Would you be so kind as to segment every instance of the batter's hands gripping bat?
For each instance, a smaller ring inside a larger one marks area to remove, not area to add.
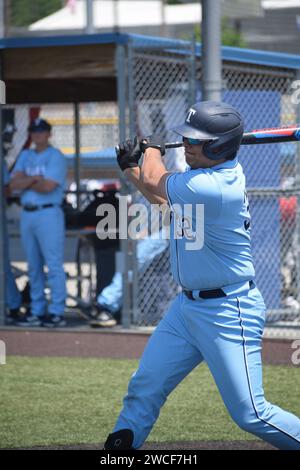
[[[183,143],[181,142],[173,142],[169,143],[165,143],[165,147],[166,149],[182,147],[183,145]],[[118,156],[120,152],[120,148],[118,144],[117,146],[115,146],[116,155]]]
[[[263,144],[274,143],[300,141],[300,127],[292,126],[290,127],[284,127],[272,128],[253,130],[249,132],[244,132],[242,140],[241,145],[246,145]],[[173,148],[177,148],[183,146],[183,142],[169,142],[165,143],[165,149]],[[118,156],[119,150],[119,146],[114,147]]]

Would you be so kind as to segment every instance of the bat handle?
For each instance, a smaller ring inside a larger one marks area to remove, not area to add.
[[[173,148],[178,148],[183,146],[183,142],[173,142],[169,143],[165,143],[165,147],[166,149]]]
[[[181,142],[168,142],[166,143],[165,144],[165,148],[168,149],[174,148],[178,148],[183,146],[183,143]],[[119,145],[116,145],[115,147],[115,151],[118,158],[120,151]]]
[[[119,145],[116,145],[115,148],[116,155],[118,158],[120,153],[120,149]]]

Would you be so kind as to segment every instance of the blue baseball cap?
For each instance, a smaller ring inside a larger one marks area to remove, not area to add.
[[[45,120],[40,118],[35,118],[31,123],[28,129],[29,132],[44,132],[48,131],[49,132],[51,131],[51,127],[50,123]]]

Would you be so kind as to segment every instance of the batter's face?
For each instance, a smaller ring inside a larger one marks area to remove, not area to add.
[[[189,144],[187,139],[183,138],[183,145],[185,153],[186,162],[192,169],[205,168],[210,168],[214,166],[224,162],[226,160],[224,159],[216,161],[210,159],[204,155],[203,151],[203,147],[204,143],[196,144]]]

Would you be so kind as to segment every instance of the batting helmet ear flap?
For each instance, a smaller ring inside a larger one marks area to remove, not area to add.
[[[202,149],[203,154],[208,158],[211,158],[209,157],[210,153],[210,146],[213,141],[208,141],[204,142]]]
[[[226,135],[221,136],[218,140],[205,142],[203,146],[203,152],[206,157],[214,160],[227,159],[233,157],[237,152],[240,146],[242,138],[242,133],[239,127],[238,129],[231,131],[230,135]]]

